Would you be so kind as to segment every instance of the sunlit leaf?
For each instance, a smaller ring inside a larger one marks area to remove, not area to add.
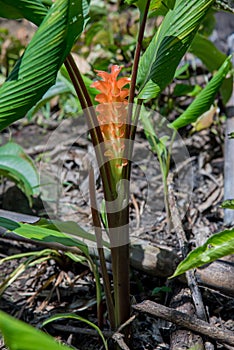
[[[198,29],[200,24],[213,2],[213,0],[201,0],[184,2],[184,0],[177,0],[175,4],[174,9],[169,11],[166,16],[140,61],[137,80],[140,90],[141,98],[149,97],[151,92],[153,97],[154,96],[164,89],[172,80],[179,63],[192,41]],[[156,93],[152,88],[152,84],[149,85],[149,81],[154,83],[156,86]]]
[[[196,121],[198,117],[199,117],[208,110],[212,104],[217,93],[222,83],[225,78],[231,67],[231,56],[227,58],[218,71],[209,82],[206,86],[197,96],[194,100],[189,106],[175,121],[171,123],[172,127],[178,129]]]
[[[18,62],[7,80],[0,88],[0,129],[4,128],[13,122],[25,116],[29,109],[33,107],[35,103],[39,101],[48,89],[55,84],[57,73],[63,62],[70,51],[77,37],[81,34],[88,19],[88,0],[57,0],[51,7],[43,21],[26,49],[24,54]]]
[[[209,39],[202,35],[198,33],[197,33],[193,40],[189,49],[189,51],[195,54],[205,65],[207,67],[209,71],[213,72],[219,68],[225,60],[228,57],[218,49]]]
[[[46,15],[47,13],[47,7],[39,0],[14,0],[14,2],[11,0],[0,0],[0,17],[2,17],[10,19],[15,19],[24,18],[29,20],[39,26],[41,22]]]
[[[76,247],[80,249],[88,257],[89,253],[87,245],[75,237],[72,237],[65,233],[58,230],[58,228],[52,229],[38,225],[38,224],[17,223],[12,220],[8,219],[7,221],[1,219],[0,225],[8,230],[12,231],[18,235],[28,239],[31,239],[35,241],[45,242],[50,243],[50,242],[55,243],[55,242],[64,246],[71,247]],[[12,224],[11,229],[9,228]]]
[[[16,319],[1,311],[0,312],[0,332],[3,334],[6,345],[8,346],[10,350],[40,350],[44,349],[55,350],[70,350],[72,349],[57,342],[50,336],[42,332],[23,322]]]
[[[30,204],[32,204],[32,196],[35,194],[39,194],[39,178],[37,170],[31,158],[26,154],[21,146],[13,142],[9,142],[4,145],[0,147],[0,175],[4,176],[15,182],[18,187],[24,192],[28,199]]]
[[[227,209],[234,209],[234,199],[227,199],[229,200],[224,200],[221,205],[222,208]]]
[[[179,264],[176,270],[171,278],[179,275],[185,272],[190,269],[199,267],[225,256],[234,253],[234,228],[229,230],[225,230],[214,235],[207,240],[205,244],[190,252],[186,258]]]

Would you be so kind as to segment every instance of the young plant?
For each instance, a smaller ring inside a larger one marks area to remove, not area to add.
[[[107,223],[106,229],[109,235],[114,287],[114,300],[112,300],[108,278],[103,278],[107,296],[108,310],[112,328],[117,328],[129,318],[130,312],[129,269],[129,185],[131,170],[133,143],[141,106],[146,102],[157,97],[173,79],[178,65],[192,42],[202,21],[213,4],[214,0],[199,0],[195,1],[179,0],[151,0],[126,1],[126,3],[138,5],[140,16],[139,29],[134,59],[130,78],[123,77],[118,79],[121,68],[114,64],[111,68],[111,72],[98,71],[99,80],[92,84],[99,92],[96,97],[98,104],[95,110],[91,96],[79,70],[70,52],[79,35],[83,32],[89,18],[89,0],[56,0],[53,4],[49,1],[35,0],[16,0],[12,6],[12,0],[5,0],[0,9],[0,15],[9,18],[25,18],[38,25],[38,29],[25,51],[6,81],[0,89],[0,126],[1,130],[22,117],[40,100],[50,87],[54,85],[58,71],[64,63],[85,114],[88,126],[98,163],[103,186]],[[209,109],[216,93],[230,68],[230,59],[227,59],[207,86],[185,112],[171,124],[171,128],[177,129],[194,121],[205,111]],[[95,229],[103,276],[107,276],[103,253],[101,220],[96,204],[94,180],[90,181],[93,221]],[[145,51],[141,56],[146,22],[149,13],[156,15],[163,11],[165,17]],[[30,234],[30,225],[19,224],[13,232],[24,235],[26,231]],[[166,178],[168,170],[162,162]],[[62,238],[51,235],[56,241]],[[38,235],[35,231],[34,240]],[[38,234],[42,233],[38,227]]]

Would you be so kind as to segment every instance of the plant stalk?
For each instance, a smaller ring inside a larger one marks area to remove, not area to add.
[[[89,180],[90,198],[91,208],[93,221],[97,243],[98,254],[100,261],[101,271],[103,279],[104,290],[106,298],[106,302],[110,325],[113,331],[115,327],[115,314],[113,301],[111,293],[109,276],[107,272],[106,263],[102,242],[102,229],[100,217],[97,208],[97,202],[95,192],[95,188],[94,175],[93,168],[91,168],[89,174]],[[98,306],[98,314],[100,319],[100,311]]]

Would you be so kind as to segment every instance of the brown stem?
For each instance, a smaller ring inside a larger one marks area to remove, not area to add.
[[[142,49],[142,44],[147,17],[150,3],[151,0],[147,0],[145,7],[145,9],[142,20],[140,24],[136,48],[134,58],[132,73],[130,88],[129,98],[128,100],[129,104],[128,109],[128,116],[127,121],[126,134],[125,138],[134,140],[134,138],[131,125],[132,121],[132,113],[134,100],[136,84],[138,69],[139,62],[140,58],[140,54]]]
[[[88,126],[92,141],[94,147],[97,160],[100,167],[99,168],[101,175],[107,198],[110,200],[111,194],[115,192],[115,188],[112,186],[113,182],[112,175],[109,162],[105,161],[103,157],[104,153],[103,147],[104,145],[104,141],[94,107],[93,108],[92,102],[80,72],[71,54],[69,54],[66,59],[65,64],[70,77],[73,84],[87,120]]]
[[[106,298],[107,310],[109,317],[109,321],[111,326],[111,330],[115,328],[115,315],[114,306],[111,293],[109,277],[107,272],[106,263],[104,252],[102,244],[102,234],[101,223],[99,215],[97,208],[97,204],[95,192],[94,175],[93,168],[91,168],[89,174],[89,183],[90,195],[91,209],[93,221],[97,243],[98,254],[99,256],[104,288]]]
[[[131,105],[134,101],[134,99],[136,83],[138,68],[142,46],[142,42],[143,40],[145,27],[148,13],[150,2],[150,0],[147,0],[145,7],[144,15],[143,16],[139,31],[137,43],[135,53],[133,67],[131,82],[129,98],[129,102]]]
[[[129,257],[129,205],[121,210],[114,212],[108,211],[108,205],[107,208],[107,214],[108,220],[111,250],[112,265],[114,288],[115,314],[115,318],[116,328],[118,327],[128,319],[130,315],[130,294],[129,271],[129,264],[130,266]],[[124,193],[128,192],[128,189],[124,188]],[[128,202],[128,193],[127,193],[126,197]],[[126,336],[127,334],[127,328],[126,330]]]

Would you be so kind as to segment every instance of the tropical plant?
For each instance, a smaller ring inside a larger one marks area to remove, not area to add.
[[[37,170],[31,158],[26,154],[21,146],[11,141],[0,147],[0,174],[3,179],[7,178],[14,182],[26,195],[30,204],[32,205],[32,197],[39,194],[39,178]]]
[[[100,260],[109,317],[111,328],[116,329],[130,317],[129,264],[129,186],[133,145],[141,106],[148,101],[157,97],[173,79],[181,59],[189,48],[201,24],[209,10],[214,4],[214,0],[199,0],[195,1],[179,0],[151,0],[125,1],[130,5],[134,4],[138,7],[140,16],[139,29],[130,79],[126,77],[117,78],[122,68],[113,63],[110,73],[99,70],[97,75],[100,79],[92,84],[99,92],[95,98],[98,103],[96,110],[85,82],[70,52],[74,44],[83,31],[89,19],[90,4],[88,0],[57,0],[53,3],[49,0],[16,0],[13,5],[11,0],[5,0],[0,6],[0,16],[8,18],[25,18],[37,25],[38,29],[22,56],[0,89],[0,130],[23,117],[34,107],[54,84],[59,70],[64,63],[85,115],[98,163],[103,186],[106,212],[106,224],[104,228],[108,232],[111,253],[114,290],[113,301],[103,251],[102,224],[96,202],[93,170],[90,170],[90,193],[92,214]],[[199,116],[210,108],[215,96],[231,67],[230,57],[221,62],[219,68],[205,88],[197,96],[192,104],[169,126],[176,130],[195,121]],[[42,232],[39,226],[32,227],[26,224],[16,223],[7,228],[26,237],[28,233],[30,238],[46,240],[51,239],[67,242],[67,238],[59,236],[47,228],[43,229],[43,237],[38,238]],[[155,16],[163,13],[165,17],[142,55],[143,39],[148,15]],[[161,154],[162,164],[166,177],[168,169],[168,160],[162,152],[157,154]],[[153,143],[158,143],[157,137],[153,136]]]

